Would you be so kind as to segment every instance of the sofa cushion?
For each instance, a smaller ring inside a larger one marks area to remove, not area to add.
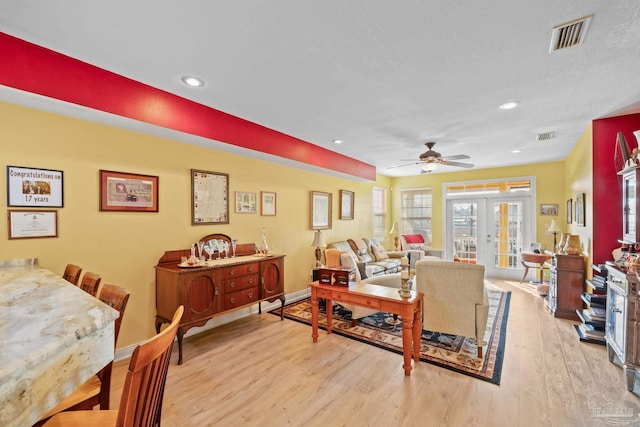
[[[386,253],[385,249],[381,246],[372,246],[372,250],[374,257],[376,261],[381,261],[387,259],[389,259],[389,255]]]
[[[349,239],[348,241],[352,248],[352,249],[356,254],[360,262],[370,262],[374,260],[373,255],[368,252],[368,248],[366,244],[363,239]]]

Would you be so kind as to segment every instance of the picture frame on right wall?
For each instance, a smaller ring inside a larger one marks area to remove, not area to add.
[[[568,199],[566,204],[567,212],[567,225],[568,225],[572,224],[573,220],[573,201],[572,199]]]
[[[578,226],[586,226],[585,209],[585,193],[581,193],[576,196],[576,212],[575,214],[576,218],[576,222]]]

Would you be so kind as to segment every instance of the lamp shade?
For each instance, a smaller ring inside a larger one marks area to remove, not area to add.
[[[321,230],[316,230],[312,244],[309,246],[316,247],[325,247],[326,245],[323,234],[322,234]]]
[[[396,234],[398,230],[398,226],[397,222],[395,222],[389,232],[390,235]]]
[[[561,233],[562,231],[562,230],[558,225],[556,220],[554,219],[552,219],[548,229],[546,230],[550,233]]]

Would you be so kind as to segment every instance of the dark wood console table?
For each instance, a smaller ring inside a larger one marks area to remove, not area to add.
[[[190,249],[167,251],[159,261],[156,267],[156,311],[155,328],[159,332],[163,323],[170,323],[173,314],[178,306],[184,305],[184,313],[177,332],[179,355],[178,364],[182,364],[183,358],[182,343],[184,335],[190,328],[206,324],[212,318],[257,303],[261,314],[261,301],[272,302],[279,299],[284,307],[285,302],[284,285],[284,255],[255,255],[255,244],[237,244],[236,257],[215,259],[197,267],[179,267],[181,257],[190,255]],[[201,240],[218,239],[229,240],[228,236],[220,234],[204,236]]]

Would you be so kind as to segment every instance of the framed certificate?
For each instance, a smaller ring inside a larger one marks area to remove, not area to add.
[[[31,210],[8,210],[8,225],[9,239],[35,238],[58,237],[58,222],[57,211]]]

